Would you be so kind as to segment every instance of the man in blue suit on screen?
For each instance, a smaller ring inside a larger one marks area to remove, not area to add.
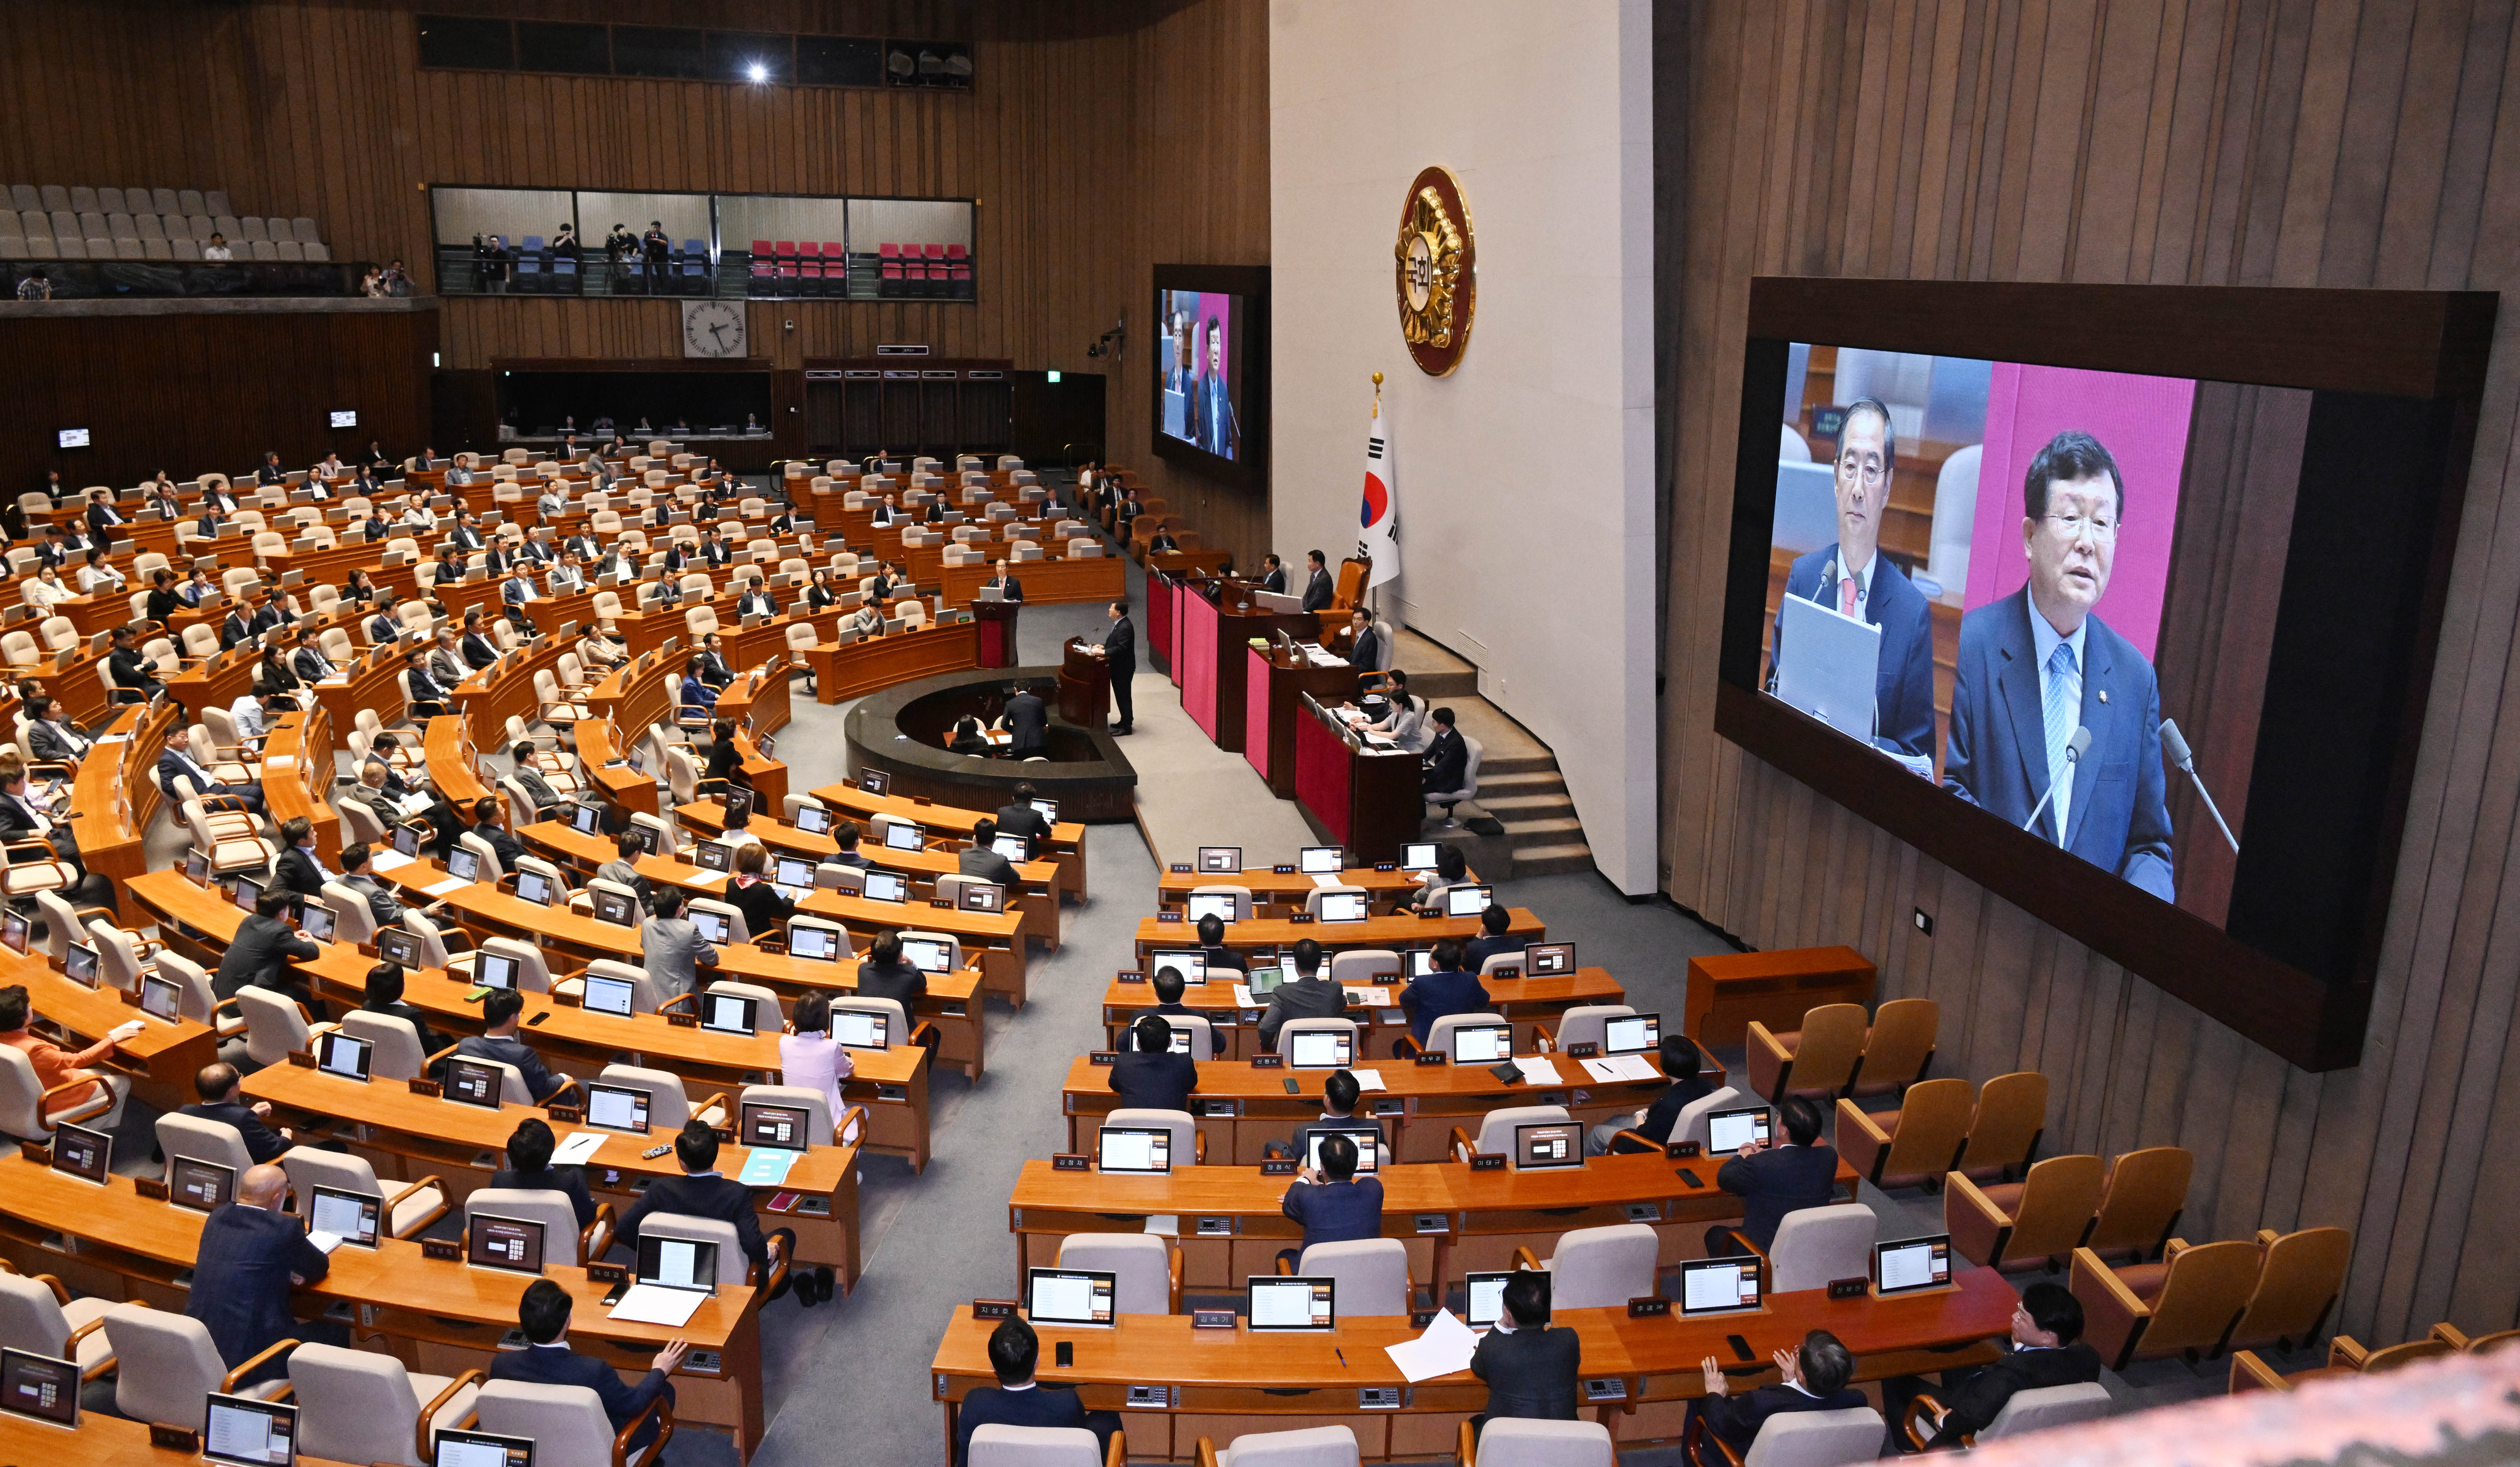
[[[1206,373],[1195,382],[1193,406],[1197,444],[1211,453],[1230,458],[1235,456],[1238,431],[1228,392],[1222,356],[1223,334],[1220,318],[1210,316],[1204,323]]]
[[[2108,450],[2087,432],[2059,432],[2033,460],[2026,474],[2023,541],[2030,571],[2025,589],[1963,616],[1944,777],[1950,790],[2017,825],[2023,825],[2168,902],[2175,899],[2157,680],[2146,657],[2092,613],[2108,585],[2124,498],[2120,473]],[[2088,745],[2076,756],[2077,731],[2088,731]]]
[[[1876,674],[1876,744],[1929,764],[1934,736],[1932,638],[1928,602],[1902,572],[1876,551],[1895,463],[1895,435],[1886,405],[1866,397],[1846,408],[1833,466],[1838,542],[1795,559],[1789,570],[1785,595],[1817,601],[1881,628],[1880,657]],[[1782,648],[1782,610],[1778,608],[1771,645]]]

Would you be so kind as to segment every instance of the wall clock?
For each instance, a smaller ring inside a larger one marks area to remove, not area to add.
[[[742,358],[747,355],[746,316],[742,303],[716,300],[684,301],[682,320],[685,355],[694,358]]]
[[[1456,178],[1437,164],[1421,170],[1405,195],[1395,248],[1395,291],[1404,340],[1415,363],[1429,376],[1447,376],[1459,366],[1469,338],[1476,302],[1475,252],[1470,217]]]

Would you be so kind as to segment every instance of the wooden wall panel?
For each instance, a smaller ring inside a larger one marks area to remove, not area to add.
[[[2363,1064],[2319,1076],[2299,1072],[1723,741],[1711,732],[1748,278],[1764,274],[2500,289],[2520,277],[2520,68],[2507,0],[1712,0],[1657,15],[1687,35],[1656,38],[1662,229],[1664,406],[1670,468],[1662,841],[1673,898],[1757,946],[1850,941],[1880,962],[1883,996],[1929,995],[1944,1004],[1942,1062],[1975,1079],[2033,1065],[2057,1081],[2047,1149],[2111,1152],[2167,1141],[2194,1149],[2199,1163],[2183,1231],[2192,1238],[2245,1236],[2252,1227],[2342,1223],[2358,1234],[2342,1326],[2378,1343],[2413,1338],[2439,1318],[2497,1329],[2520,1318],[2520,1254],[2507,1245],[2507,1220],[2520,1195],[2520,471],[2513,463],[2520,327],[2506,310],[2492,371]],[[2240,478],[2268,414],[2234,400],[2199,417],[2199,455]],[[1908,920],[1916,906],[1936,916],[1931,939]]]
[[[68,0],[24,0],[11,7],[13,45],[0,49],[0,181],[227,188],[240,211],[314,216],[339,258],[407,259],[427,281],[428,183],[978,199],[975,303],[757,303],[750,309],[754,350],[792,370],[806,357],[869,356],[877,342],[928,342],[939,355],[1012,358],[1018,368],[1111,373],[1108,460],[1128,463],[1218,542],[1254,561],[1267,541],[1266,493],[1222,488],[1153,459],[1149,451],[1152,264],[1268,262],[1267,13],[1262,0],[1066,0],[992,5],[969,0],[719,0],[701,21],[676,0],[524,0],[445,5],[455,13],[823,33],[929,36],[972,42],[979,84],[962,95],[418,69],[415,0],[134,0],[107,8]],[[675,307],[660,302],[451,299],[444,312],[444,366],[461,370],[524,356],[672,357],[681,353]],[[1133,337],[1120,362],[1085,356],[1086,345],[1125,315]],[[64,96],[121,99],[114,106],[64,107]]]

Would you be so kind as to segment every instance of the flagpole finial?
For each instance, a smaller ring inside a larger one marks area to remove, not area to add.
[[[1378,389],[1381,385],[1384,379],[1383,374],[1377,371],[1372,375],[1373,382]]]

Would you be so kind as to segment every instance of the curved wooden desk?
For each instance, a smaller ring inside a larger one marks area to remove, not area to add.
[[[808,649],[805,656],[816,677],[818,701],[831,705],[899,683],[941,673],[973,669],[978,666],[978,630],[975,622],[959,621],[952,625],[927,627],[842,645],[828,640]]]
[[[69,822],[83,862],[90,871],[120,883],[146,870],[144,836],[162,799],[150,774],[168,734],[182,715],[178,705],[163,700],[153,709],[143,705],[124,706],[98,732],[99,743],[80,764],[73,784],[73,800]]]
[[[316,841],[319,860],[329,868],[338,867],[340,818],[327,799],[336,778],[337,766],[331,719],[320,705],[313,710],[284,715],[271,726],[263,742],[261,776],[267,813],[275,827],[297,816],[309,820]]]
[[[975,822],[992,813],[972,811],[910,797],[869,794],[854,784],[836,783],[814,788],[812,795],[828,807],[861,818],[880,814],[889,815],[968,841]],[[1056,822],[1044,847],[1045,858],[1058,862],[1065,875],[1065,887],[1080,903],[1088,899],[1088,873],[1083,846],[1085,833],[1082,822],[1064,820]]]
[[[1536,1029],[1552,1022],[1570,1007],[1588,1004],[1618,1004],[1628,1000],[1622,985],[1603,968],[1585,966],[1572,975],[1486,981],[1490,1009],[1513,1022],[1516,1053],[1532,1053]],[[1238,1007],[1232,979],[1186,987],[1183,1005],[1205,1018],[1228,1040],[1223,1058],[1246,1060],[1261,1049],[1257,1029],[1266,1007]],[[1392,988],[1393,1003],[1375,1008],[1350,1007],[1346,1015],[1360,1025],[1359,1043],[1369,1056],[1388,1056],[1397,1038],[1409,1031],[1408,1021],[1397,1005],[1397,987]],[[1119,1032],[1156,1002],[1151,983],[1113,980],[1108,984],[1102,1003],[1106,1043],[1116,1047]]]

